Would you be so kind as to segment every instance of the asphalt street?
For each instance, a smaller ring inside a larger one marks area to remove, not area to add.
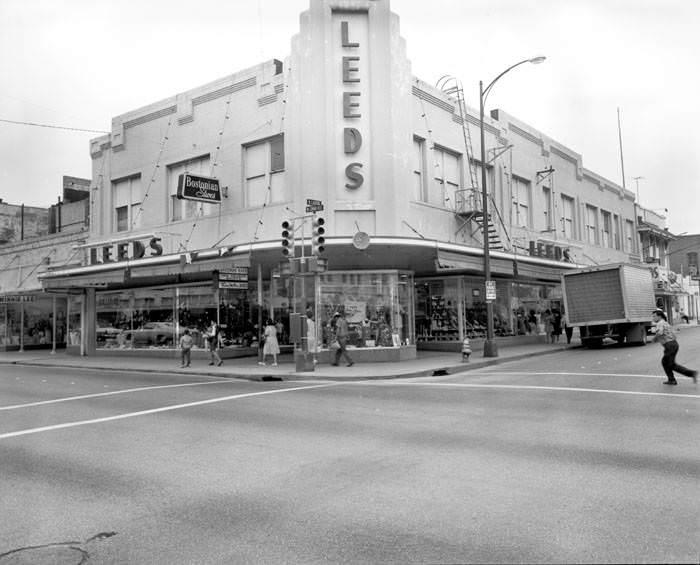
[[[44,367],[0,366],[0,499],[0,563],[132,563],[137,564],[286,563],[697,563],[700,555],[700,456],[698,449],[700,389],[681,376],[677,387],[664,386],[659,363],[662,348],[651,344],[644,347],[564,351],[454,375],[389,380],[260,382],[195,375],[116,372]],[[700,350],[694,337],[681,337],[680,363],[700,368]]]

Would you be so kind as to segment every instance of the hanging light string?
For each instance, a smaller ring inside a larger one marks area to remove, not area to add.
[[[271,125],[271,121],[269,120],[262,124],[243,134],[225,145],[220,142],[217,150],[230,148],[236,146],[241,140],[249,137],[262,129]],[[179,243],[178,249],[187,252],[189,244],[200,219],[203,217],[203,205],[200,205],[194,218],[193,224],[187,237],[183,242]],[[223,132],[219,135],[223,135]]]
[[[11,260],[0,269],[0,271],[5,271],[16,259],[20,257],[20,254],[16,254]]]
[[[166,131],[161,141],[159,150],[155,165],[148,184],[140,203],[139,207],[134,215],[131,223],[130,230],[133,230],[136,225],[138,219],[143,211],[145,204],[150,192],[150,190],[154,183],[159,169],[161,165],[161,160],[166,146],[169,139],[169,135],[172,123],[172,115],[168,120]]]
[[[423,99],[419,95],[419,99],[421,106],[421,116],[425,122],[425,126],[427,131],[429,144],[429,148],[428,148],[432,155],[433,165],[434,170],[438,170],[439,166],[435,149],[435,144],[432,135],[432,130],[428,121],[428,118]],[[428,187],[433,183],[430,181],[435,179],[435,174],[433,174],[432,179],[427,181],[429,182]],[[445,201],[449,202],[449,196],[445,197]],[[443,180],[443,186],[444,184],[444,178]]]
[[[57,248],[52,248],[47,255],[44,256],[32,269],[22,280],[18,285],[17,288],[21,287],[36,270],[39,266],[43,264],[53,253],[57,251]]]
[[[252,257],[252,244],[258,241],[260,229],[264,226],[263,218],[268,205],[272,201],[271,188],[271,184],[268,183],[266,196],[257,221],[251,243],[249,254]],[[279,126],[277,133],[277,135],[284,134],[284,122],[286,113],[287,101],[287,94],[289,87],[288,81],[290,71],[288,71],[287,78],[283,85],[284,87],[284,96],[282,100],[282,109]]]
[[[111,133],[106,131],[80,128],[54,125],[39,123],[22,121],[18,121],[0,118],[0,122],[13,124],[47,128],[64,130],[71,131],[94,133],[106,134]]]

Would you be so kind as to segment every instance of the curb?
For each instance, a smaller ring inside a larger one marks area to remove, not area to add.
[[[577,346],[565,346],[542,351],[534,351],[506,357],[498,357],[451,365],[437,365],[433,368],[423,369],[416,371],[373,376],[355,375],[318,375],[313,372],[265,373],[247,373],[237,372],[224,374],[211,372],[206,370],[194,371],[184,371],[176,369],[148,368],[120,368],[100,366],[87,366],[80,364],[52,364],[49,360],[45,361],[33,360],[0,360],[0,365],[44,366],[63,368],[102,371],[112,371],[150,374],[157,374],[170,373],[206,377],[213,377],[225,379],[239,379],[257,382],[269,382],[311,380],[347,381],[380,380],[389,380],[403,378],[412,378],[454,375],[502,363],[563,351]]]

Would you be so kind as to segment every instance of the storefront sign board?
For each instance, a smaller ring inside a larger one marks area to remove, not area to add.
[[[221,197],[219,180],[215,178],[188,174],[181,174],[178,178],[177,198],[180,199],[190,200],[208,203],[221,203]]]
[[[3,304],[13,303],[28,302],[32,302],[36,300],[36,295],[0,295],[0,303]]]

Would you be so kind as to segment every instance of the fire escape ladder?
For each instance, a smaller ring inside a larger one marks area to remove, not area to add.
[[[492,196],[487,195],[491,202],[490,211],[487,220],[487,233],[483,234],[483,206],[482,197],[473,156],[472,141],[468,124],[468,114],[461,84],[456,78],[447,75],[439,79],[436,86],[455,100],[461,125],[466,154],[467,167],[469,174],[470,188],[456,190],[455,211],[458,223],[458,228],[455,235],[470,226],[470,237],[480,233],[481,240],[488,239],[489,248],[495,250],[504,250],[505,248],[500,234],[504,233],[510,248],[511,242],[504,223]],[[499,224],[498,226],[493,222],[494,212]]]

